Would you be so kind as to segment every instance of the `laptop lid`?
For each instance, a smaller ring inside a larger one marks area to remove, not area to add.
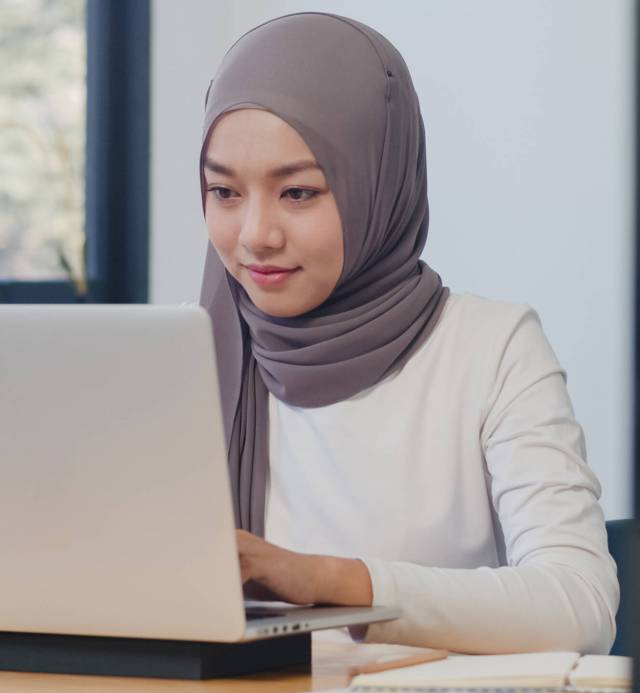
[[[11,631],[223,641],[240,640],[246,628],[237,556],[210,322],[204,309],[149,306],[0,306],[0,542],[3,570],[0,598],[0,629]]]

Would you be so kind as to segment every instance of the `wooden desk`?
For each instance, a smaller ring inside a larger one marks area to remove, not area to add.
[[[170,691],[192,693],[300,693],[304,691],[318,691],[349,686],[348,670],[350,666],[375,661],[381,654],[396,653],[410,655],[415,653],[416,648],[392,645],[360,644],[337,638],[332,639],[330,634],[319,633],[313,635],[312,648],[312,673],[299,668],[294,668],[245,676],[232,679],[222,679],[206,681],[190,681],[113,677],[98,677],[0,672],[0,693],[86,693],[145,693]]]

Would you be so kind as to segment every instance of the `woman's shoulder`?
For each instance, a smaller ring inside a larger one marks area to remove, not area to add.
[[[465,362],[470,370],[477,369],[478,363],[489,372],[496,373],[524,372],[528,371],[537,373],[561,370],[566,375],[546,334],[539,314],[529,303],[492,299],[470,293],[452,293],[443,312],[442,337],[440,351],[449,354],[461,364]]]
[[[540,316],[532,306],[526,303],[490,298],[473,293],[467,292],[458,293],[450,291],[441,319],[443,330],[459,339],[465,334],[472,338],[490,338],[502,335],[506,339],[521,323],[532,322],[541,324]]]

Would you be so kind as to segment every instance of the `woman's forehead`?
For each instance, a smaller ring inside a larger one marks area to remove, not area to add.
[[[269,167],[280,166],[297,162],[317,163],[313,154],[300,134],[284,120],[271,112],[260,109],[246,108],[225,113],[215,123],[210,134],[206,151],[205,164],[213,159],[217,164],[228,165],[257,164]]]
[[[256,108],[244,108],[225,113],[217,120],[212,129],[209,139],[209,144],[207,151],[214,149],[222,151],[230,150],[239,146],[248,146],[262,150],[276,149],[283,145],[290,149],[294,149],[313,158],[313,154],[300,134],[284,120],[275,114],[268,111]]]

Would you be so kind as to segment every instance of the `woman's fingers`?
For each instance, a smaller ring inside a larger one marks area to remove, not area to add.
[[[372,582],[366,565],[362,560],[299,553],[279,547],[243,530],[237,530],[237,540],[241,571],[246,596],[253,594],[255,599],[280,600],[298,604],[317,603],[326,603],[348,605],[371,605],[373,600]]]
[[[279,601],[283,599],[283,596],[275,593],[264,585],[254,580],[250,579],[243,584],[243,593],[245,598],[266,601]]]
[[[236,530],[236,535],[241,573],[243,584],[250,580],[264,578],[272,568],[271,564],[273,561],[278,548],[262,539],[244,530]]]
[[[307,562],[311,559],[308,556],[283,549],[243,530],[236,530],[238,551],[243,584],[249,586],[244,590],[254,594],[256,599],[282,600],[294,603],[308,603],[312,601],[310,589],[311,583]]]

